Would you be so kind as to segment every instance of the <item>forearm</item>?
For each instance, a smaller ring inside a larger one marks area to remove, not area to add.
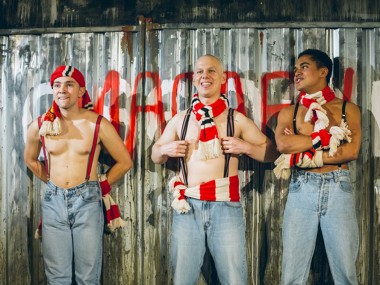
[[[47,183],[48,180],[46,172],[45,167],[40,161],[36,160],[32,161],[30,161],[26,162],[27,166],[32,172],[35,176],[44,182]]]
[[[132,166],[132,162],[128,163],[126,163],[116,162],[109,170],[107,173],[107,178],[108,182],[110,185],[114,184],[122,178]]]
[[[280,153],[290,154],[295,153],[300,153],[308,150],[312,148],[313,147],[311,138],[310,136],[302,135],[281,135],[280,137],[276,139],[277,144],[277,148]]]
[[[272,142],[268,139],[265,143],[259,145],[255,145],[247,143],[247,147],[245,153],[248,156],[258,161],[266,163],[267,162],[272,162],[276,160],[276,159],[279,155],[279,153]]]
[[[164,154],[163,151],[163,146],[159,144],[155,144],[152,148],[152,152],[151,157],[152,161],[157,164],[165,164],[168,159],[168,155]]]
[[[329,155],[329,150],[323,151],[323,158],[324,164],[342,164],[347,163],[353,161],[357,159],[359,155],[359,148],[354,148],[350,146],[350,143],[345,143],[337,148],[337,152],[332,156]]]

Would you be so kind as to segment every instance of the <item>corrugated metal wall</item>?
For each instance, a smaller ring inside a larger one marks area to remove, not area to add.
[[[360,284],[380,284],[380,174],[378,169],[380,152],[379,132],[380,118],[380,30],[376,28],[305,28],[243,27],[223,26],[211,28],[166,26],[157,30],[149,20],[140,19],[139,27],[127,27],[122,31],[70,33],[71,32],[9,35],[0,36],[0,116],[0,161],[1,202],[0,223],[0,284],[45,284],[40,243],[32,238],[39,219],[41,183],[34,178],[23,163],[23,151],[27,125],[51,105],[52,93],[48,83],[50,74],[60,64],[71,64],[83,71],[89,91],[97,109],[117,125],[127,148],[133,153],[135,166],[113,191],[128,225],[113,236],[105,236],[105,248],[103,284],[171,284],[169,247],[171,220],[170,198],[167,189],[167,183],[174,173],[176,165],[174,160],[165,165],[154,165],[150,159],[151,147],[169,119],[177,112],[188,107],[193,88],[190,80],[194,62],[198,56],[207,53],[215,54],[223,60],[228,77],[226,92],[234,107],[253,119],[270,137],[275,129],[277,112],[292,101],[296,93],[291,78],[294,60],[298,53],[307,48],[318,48],[326,51],[334,59],[335,65],[333,83],[336,90],[361,107],[362,113],[363,142],[359,159],[351,164],[351,175],[355,191],[361,240],[357,265]],[[247,251],[249,270],[249,284],[278,284],[281,268],[281,222],[289,183],[274,179],[271,165],[257,163],[242,156],[239,170],[247,227]],[[323,242],[319,237],[308,284],[332,284]],[[207,257],[199,284],[215,284],[216,276],[211,259]]]

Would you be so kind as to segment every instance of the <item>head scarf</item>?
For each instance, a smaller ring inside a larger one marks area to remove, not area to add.
[[[43,122],[39,132],[41,136],[52,135],[59,135],[61,132],[61,126],[60,121],[61,115],[60,110],[58,106],[54,100],[51,107],[43,116]],[[80,87],[86,87],[85,80],[83,74],[77,69],[71,66],[62,65],[56,68],[56,69],[52,74],[50,79],[50,83],[52,87],[56,79],[62,77],[72,77],[76,81],[77,81]],[[93,109],[93,105],[89,96],[87,89],[82,97],[78,102],[79,107],[87,109]]]

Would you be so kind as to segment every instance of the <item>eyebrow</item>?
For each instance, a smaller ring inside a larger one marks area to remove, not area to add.
[[[56,80],[52,83],[54,84],[55,83],[62,83],[60,84],[65,83],[72,83],[76,82],[73,80],[63,81],[63,82],[58,80]]]

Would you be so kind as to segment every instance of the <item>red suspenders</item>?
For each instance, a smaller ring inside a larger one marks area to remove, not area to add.
[[[91,148],[88,159],[87,167],[86,172],[86,178],[85,176],[86,183],[89,180],[95,152],[99,133],[100,124],[102,117],[100,114],[97,118],[96,123],[93,140]],[[50,177],[50,172],[49,161],[47,158],[47,154],[45,146],[44,136],[40,136],[40,141],[41,139],[43,154],[44,156],[45,168],[48,181]],[[41,127],[42,123],[42,117],[38,117],[38,124],[39,128]]]

